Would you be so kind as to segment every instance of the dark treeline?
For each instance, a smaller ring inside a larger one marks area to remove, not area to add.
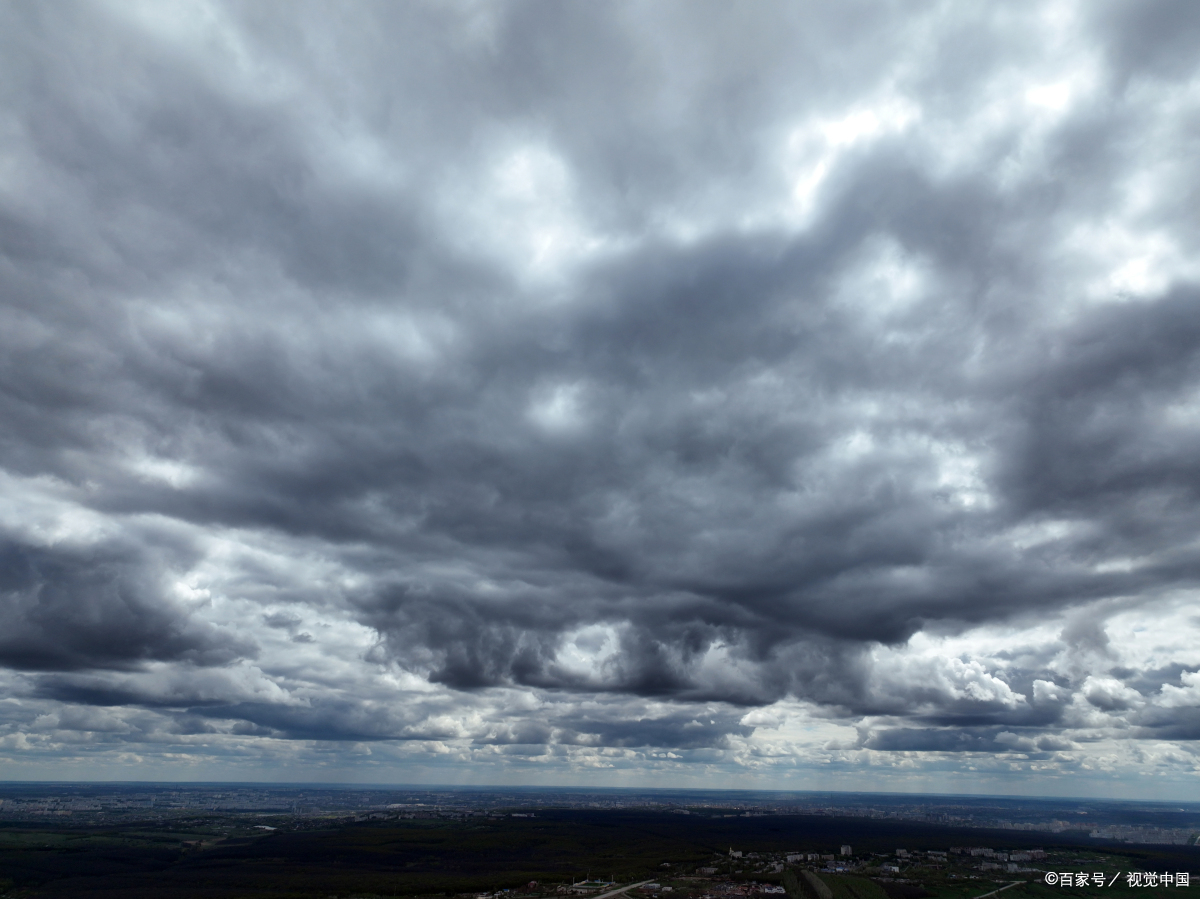
[[[468,822],[424,821],[345,824],[322,830],[282,828],[265,836],[236,836],[198,848],[185,848],[186,830],[179,822],[105,828],[7,826],[0,829],[0,876],[22,895],[33,897],[200,899],[366,894],[414,896],[463,893],[518,887],[534,879],[543,884],[566,883],[589,876],[627,881],[660,874],[664,862],[677,871],[708,863],[733,848],[748,852],[834,852],[841,843],[851,843],[856,853],[891,852],[898,848],[947,849],[952,846],[986,846],[997,849],[1078,847],[1119,853],[1150,869],[1192,870],[1198,851],[1192,847],[1137,847],[1109,844],[1079,836],[1000,830],[964,829],[908,822],[810,816],[716,817],[622,810],[606,811],[539,811],[536,818]],[[802,889],[795,899],[809,899]]]

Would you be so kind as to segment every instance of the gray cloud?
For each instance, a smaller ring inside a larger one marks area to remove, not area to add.
[[[1130,658],[1108,621],[1195,590],[1200,301],[1191,145],[1194,11],[1186,4],[1104,4],[1055,16],[1035,3],[991,11],[834,4],[803,11],[772,5],[465,6],[361,4],[336,16],[321,3],[280,10],[232,3],[207,24],[78,4],[3,12],[4,191],[0,194],[0,468],[12,487],[0,567],[0,665],[35,673],[38,701],[158,710],[295,740],[465,739],[482,746],[674,747],[730,750],[754,735],[745,710],[790,701],[865,729],[857,747],[877,751],[1074,752],[1068,731],[1103,727],[1156,739],[1195,739],[1185,719],[1145,699],[1200,663],[1190,656]],[[921,662],[913,641],[1033,627],[1040,618],[1060,623],[1054,645]],[[252,660],[277,692],[230,678],[156,691],[122,677],[152,668],[235,671]],[[408,715],[381,715],[380,682],[412,675],[443,698]],[[508,690],[580,704],[575,711],[477,710]],[[626,703],[614,719],[589,717],[587,701]],[[704,703],[726,711],[690,727]]]
[[[163,593],[161,562],[139,548],[101,546],[84,552],[56,551],[10,542],[0,546],[0,633],[0,664],[25,670],[72,670],[90,668],[127,668],[151,660],[183,661],[204,665],[220,665],[255,653],[253,641],[202,622],[191,620],[185,610]]]

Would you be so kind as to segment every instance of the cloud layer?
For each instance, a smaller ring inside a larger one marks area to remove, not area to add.
[[[1195,143],[1200,114],[1200,10],[1185,2],[959,5],[626,3],[607,5],[463,4],[67,4],[7,9],[0,31],[0,641],[2,777],[117,769],[134,758],[171,776],[211,765],[395,779],[825,779],[851,785],[976,785],[993,792],[1059,776],[1080,790],[1142,790],[1139,771],[1174,782],[1195,771],[1200,724],[1194,595],[1200,575],[1200,284]]]

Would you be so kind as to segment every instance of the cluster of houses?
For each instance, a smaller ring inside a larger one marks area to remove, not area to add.
[[[768,872],[781,870],[785,864],[819,866],[828,873],[851,870],[864,864],[863,859],[855,859],[851,844],[842,844],[837,854],[804,852],[774,853],[744,852],[730,848],[725,858],[695,869],[696,876],[710,877],[728,873],[740,873],[747,868]],[[1040,849],[1000,851],[982,847],[951,847],[948,851],[898,849],[879,866],[884,881],[913,864],[936,867],[946,863],[950,854],[978,858],[981,870],[1027,871],[1018,863],[1045,859],[1046,853]],[[708,885],[704,899],[734,899],[738,897],[785,896],[786,890],[780,884],[728,881]],[[589,879],[556,886],[556,892],[563,895],[592,896],[621,888],[617,881]],[[492,894],[478,894],[472,899],[514,899],[521,893],[538,894],[538,882],[530,882],[524,890],[505,890]],[[634,893],[647,897],[674,893],[674,887],[655,881],[639,884]],[[625,894],[617,899],[630,899]]]

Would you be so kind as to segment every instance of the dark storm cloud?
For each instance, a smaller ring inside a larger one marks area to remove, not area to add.
[[[161,561],[142,549],[116,546],[89,548],[85,551],[50,550],[9,541],[0,545],[0,664],[21,670],[68,670],[88,668],[129,668],[148,661],[182,661],[203,665],[220,665],[255,653],[253,641],[190,619],[186,611],[166,595]]]
[[[1142,722],[1134,731],[1135,735],[1142,738],[1161,740],[1192,741],[1200,740],[1200,715],[1195,707],[1185,708],[1160,709],[1141,717]]]
[[[1102,34],[1117,77],[1124,79],[1139,78],[1162,78],[1173,80],[1185,78],[1195,69],[1196,61],[1192,49],[1200,35],[1200,14],[1194,5],[1182,0],[1158,0],[1144,4],[1103,3],[1096,6],[1096,23]]]
[[[724,706],[698,705],[683,710],[651,712],[626,698],[580,708],[584,695],[562,694],[554,705],[536,709],[509,708],[469,724],[459,709],[446,718],[436,701],[415,697],[401,707],[363,695],[344,695],[294,703],[248,698],[232,703],[226,698],[246,690],[231,679],[182,676],[164,683],[162,678],[129,678],[116,682],[109,676],[90,674],[50,674],[36,676],[25,695],[34,699],[64,703],[72,711],[61,716],[58,726],[71,729],[74,720],[88,717],[87,707],[134,708],[164,716],[160,725],[197,732],[219,728],[241,734],[254,727],[279,737],[321,741],[440,740],[466,737],[475,746],[550,744],[586,747],[704,749],[727,748],[730,735],[747,737],[754,729],[740,722],[742,711]]]
[[[887,751],[980,752],[1018,752],[1031,759],[1048,758],[1048,753],[1074,748],[1071,741],[1034,732],[1017,733],[997,728],[956,727],[951,729],[894,728],[861,734],[860,745],[864,748]]]
[[[591,747],[706,749],[728,747],[729,735],[749,736],[754,728],[739,723],[739,715],[724,711],[684,711],[655,716],[641,715],[627,706],[619,705],[600,714],[573,712],[526,717],[510,710],[503,720],[485,724],[468,735],[474,746],[500,746],[544,744]],[[383,739],[438,740],[464,736],[458,728],[436,723],[408,722],[403,717],[379,708],[365,708],[360,701],[348,700],[311,707],[287,707],[273,702],[199,706],[188,711],[193,715],[213,720],[236,720],[263,727],[290,738],[324,740],[379,740]]]
[[[192,714],[214,719],[233,720],[266,730],[274,735],[294,739],[321,740],[353,740],[366,741],[397,738],[434,739],[454,735],[440,732],[434,728],[427,728],[406,734],[401,730],[390,726],[393,722],[358,703],[345,701],[315,709],[291,707],[269,702],[206,706],[191,710]]]
[[[1143,695],[1148,695],[1160,689],[1164,685],[1179,685],[1181,681],[1181,674],[1186,673],[1194,674],[1200,667],[1178,664],[1174,664],[1163,668],[1144,671],[1116,668],[1110,672],[1113,676],[1122,680],[1127,686]]]
[[[1104,5],[1088,24],[1104,62],[1095,90],[1027,147],[1024,116],[981,139],[968,164],[945,164],[937,133],[902,127],[844,150],[830,164],[806,227],[744,212],[792,193],[778,157],[790,131],[868,103],[892,77],[910,30],[934,36],[901,87],[927,114],[968,130],[989,78],[1025,57],[1017,20],[836,4],[801,12],[780,7],[523,4],[471,12],[443,6],[296,7],[290,14],[231,4],[209,49],[92,6],[16,7],[3,14],[12,167],[24,180],[1,198],[0,467],[15,477],[51,479],[72,501],[113,522],[171,521],[192,529],[171,558],[127,546],[76,551],[16,540],[3,556],[0,662],[13,668],[64,672],[165,662],[215,666],[255,655],[254,639],[192,620],[166,586],[198,563],[203,535],[252,534],[293,544],[296,571],[239,558],[225,586],[240,599],[345,610],[380,636],[369,662],[398,665],[457,692],[507,686],[748,706],[795,695],[846,716],[909,716],[917,726],[872,731],[864,748],[1053,752],[1069,696],[1035,697],[1050,670],[1012,668],[1006,688],[981,670],[879,686],[871,648],[902,645],[914,634],[1063,613],[1102,600],[1124,607],[1197,584],[1198,429],[1186,410],[1200,384],[1200,291],[1179,278],[1126,303],[1094,303],[1061,257],[1065,233],[1114,213],[1159,108],[1127,93],[1135,79],[1182,83],[1196,71],[1183,40],[1195,17],[1186,5]],[[439,739],[437,727],[375,715],[349,699],[307,707],[227,695],[147,694],[105,677],[41,681],[41,695],[81,704],[167,706],[303,739]],[[523,215],[486,209],[497,177],[527,150],[535,179],[562,167],[561,209],[610,241],[563,276],[522,274],[534,251],[516,241]],[[752,730],[731,714],[702,721],[629,712],[617,720],[523,720],[477,734],[481,744],[720,747]],[[299,612],[268,608],[252,618],[298,651],[325,645],[324,636]],[[894,305],[868,282],[889,265],[918,273],[911,297]],[[1139,223],[1195,249],[1194,217],[1170,209]],[[316,556],[350,574],[315,582],[301,566]],[[1028,176],[1001,179],[1025,154],[1042,160]],[[1195,193],[1196,174],[1176,170],[1175,195]],[[679,220],[700,235],[681,238],[663,223]]]
[[[684,750],[728,747],[730,735],[749,736],[754,728],[740,723],[738,716],[723,712],[703,712],[685,711],[654,718],[625,716],[605,719],[581,715],[563,721],[564,729],[558,736],[558,742],[572,745],[593,746],[678,748]]]
[[[1189,284],[1144,305],[1121,307],[1095,314],[1081,328],[1061,336],[1051,352],[1063,361],[1043,367],[1027,391],[1028,413],[1017,420],[1023,445],[1009,457],[1013,466],[1011,496],[1024,513],[1083,514],[1090,518],[1113,516],[1112,540],[1142,543],[1138,550],[1176,546],[1179,534],[1174,529],[1191,529],[1196,522],[1187,509],[1200,483],[1200,469],[1195,465],[1196,434],[1190,426],[1172,425],[1163,414],[1172,401],[1186,400],[1200,373],[1200,290]],[[1152,492],[1171,514],[1165,517],[1140,516],[1126,504],[1142,502]],[[1185,576],[1195,563],[1194,557],[1172,553],[1173,562]]]

